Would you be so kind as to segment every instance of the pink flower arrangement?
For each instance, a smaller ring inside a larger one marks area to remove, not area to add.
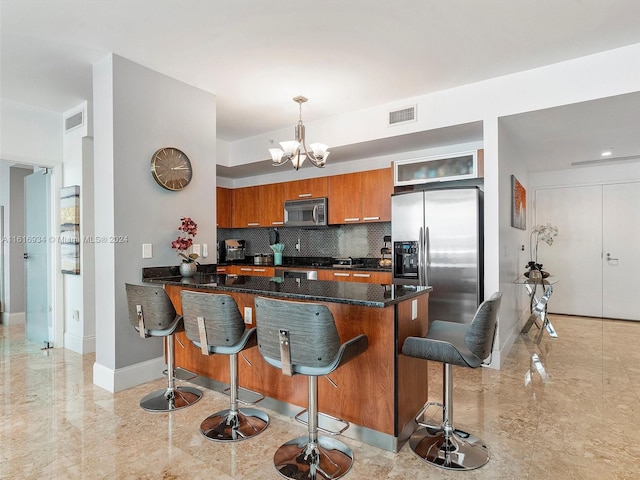
[[[183,258],[182,262],[189,263],[195,262],[200,255],[193,253],[187,255],[183,252],[189,249],[193,244],[193,239],[197,234],[197,224],[189,217],[181,217],[181,223],[178,229],[181,233],[176,240],[172,242],[171,247],[179,252],[177,253]]]

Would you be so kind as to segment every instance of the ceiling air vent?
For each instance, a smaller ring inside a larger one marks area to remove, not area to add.
[[[78,127],[84,125],[84,110],[82,110],[66,118],[65,119],[65,133]]]
[[[416,121],[416,105],[407,107],[389,112],[388,123],[389,126],[412,122]]]

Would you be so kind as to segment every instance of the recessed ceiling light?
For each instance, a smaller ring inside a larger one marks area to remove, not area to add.
[[[601,152],[601,156],[603,157],[607,157],[612,155],[613,151],[612,149],[606,149]]]

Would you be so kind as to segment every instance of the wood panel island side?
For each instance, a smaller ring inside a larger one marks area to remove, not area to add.
[[[427,361],[401,355],[402,344],[407,336],[424,336],[428,328],[428,297],[431,287],[415,287],[341,282],[207,274],[198,273],[195,277],[163,276],[147,277],[143,272],[143,281],[163,284],[178,312],[182,312],[179,292],[184,289],[213,293],[223,293],[234,297],[243,315],[247,306],[252,312],[249,328],[255,326],[254,298],[258,296],[325,304],[332,313],[342,342],[362,333],[368,335],[369,345],[366,352],[333,372],[330,377],[337,387],[321,379],[319,385],[319,412],[350,421],[351,427],[342,434],[387,450],[398,451],[416,427],[414,418],[428,398]],[[239,361],[239,386],[264,394],[267,398],[258,406],[288,414],[307,407],[307,379],[303,376],[288,377],[262,359],[258,347],[242,352],[249,362]],[[223,355],[205,355],[186,338],[184,332],[178,332],[175,350],[175,366],[199,374],[193,381],[217,390],[224,388],[229,384],[229,358]]]

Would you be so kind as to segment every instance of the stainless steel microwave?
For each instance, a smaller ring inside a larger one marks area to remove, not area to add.
[[[284,225],[296,227],[326,227],[328,218],[327,198],[313,198],[309,199],[285,201],[284,208]]]

